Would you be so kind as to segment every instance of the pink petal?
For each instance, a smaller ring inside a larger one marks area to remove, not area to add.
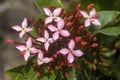
[[[70,36],[70,33],[66,30],[61,30],[60,33],[62,36],[66,37]]]
[[[49,43],[47,42],[45,43],[44,44],[45,50],[48,51],[49,45]]]
[[[55,32],[53,35],[53,39],[56,41],[58,38],[59,40],[59,32]]]
[[[27,48],[31,48],[32,46],[32,38],[31,37],[27,39],[29,40],[26,41],[26,44]]]
[[[45,24],[51,23],[53,19],[53,17],[49,17],[45,19]]]
[[[66,48],[62,48],[60,51],[60,53],[64,55],[68,54],[69,50]]]
[[[43,53],[39,48],[38,53],[39,51],[38,56],[38,57],[41,61],[42,60],[44,56],[43,57]]]
[[[57,28],[53,25],[48,25],[48,29],[52,32],[58,31],[57,30]]]
[[[62,8],[56,8],[53,13],[55,16],[59,16],[62,11]]]
[[[47,16],[51,16],[52,14],[52,13],[49,8],[43,8],[44,11]]]
[[[51,58],[45,57],[43,60],[44,63],[48,63],[53,59]]]
[[[26,50],[26,46],[22,45],[17,46],[15,47],[20,50],[21,51],[22,51]]]
[[[37,58],[37,63],[38,65],[42,65],[43,63],[43,61],[42,61],[38,59]]]
[[[36,40],[41,42],[45,42],[46,41],[45,38],[41,37],[39,38],[36,39]]]
[[[92,25],[93,24],[97,26],[100,26],[102,24],[96,19],[92,19],[91,23],[92,21]]]
[[[25,33],[26,32],[22,31],[19,33],[19,37],[22,38]]]
[[[58,21],[63,20],[59,17],[54,17],[54,21],[56,22],[60,22]]]
[[[34,47],[33,46],[30,50],[31,53],[38,53],[38,49],[37,49]]]
[[[22,27],[25,28],[27,27],[28,23],[27,22],[27,18],[24,18],[23,22],[22,23]]]
[[[75,46],[75,42],[72,38],[68,44],[68,48],[72,50],[73,50]]]
[[[45,39],[48,39],[49,38],[49,34],[47,30],[46,31],[45,29],[44,34]]]
[[[68,54],[67,60],[68,58],[68,63],[73,63],[74,60],[74,56],[72,54]]]
[[[21,26],[15,25],[17,26],[12,26],[12,30],[13,29],[17,31],[21,31],[22,30]]]
[[[26,32],[30,32],[34,29],[31,28],[28,28],[27,27]]]
[[[51,38],[49,38],[48,41],[49,43],[53,43],[53,39]]]
[[[85,27],[91,26],[90,25],[90,19],[86,19],[88,20],[85,20]]]
[[[72,53],[77,57],[79,57],[83,55],[83,52],[80,50],[76,50]]]
[[[96,11],[97,10],[93,9],[92,10],[90,13],[90,17],[92,17],[96,15]]]
[[[25,51],[24,57],[25,61],[27,61],[30,55],[31,54],[27,51],[26,53]]]
[[[84,16],[82,17],[89,18],[89,15],[84,11],[80,11],[80,13]]]
[[[57,27],[59,28],[57,29],[63,29],[64,25],[64,20],[60,20],[58,23]]]

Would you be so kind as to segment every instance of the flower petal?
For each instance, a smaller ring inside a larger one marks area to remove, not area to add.
[[[25,33],[26,32],[22,31],[19,33],[19,37],[22,38]]]
[[[41,61],[42,60],[44,56],[42,51],[40,49],[38,50],[39,54],[38,52],[38,57]]]
[[[73,50],[75,46],[75,42],[72,38],[68,44],[68,48],[72,50]]]
[[[26,32],[30,32],[34,29],[31,28],[28,28],[27,27]]]
[[[92,25],[93,24],[96,26],[100,26],[102,24],[96,19],[92,19],[91,23],[92,21]]]
[[[60,33],[62,36],[66,37],[70,36],[70,33],[66,30],[61,30]]]
[[[80,50],[76,50],[74,51],[73,52],[74,56],[79,57],[83,55],[83,52]]]
[[[20,50],[21,51],[22,51],[26,50],[26,46],[22,45],[17,46],[15,47]]]
[[[53,59],[51,58],[45,57],[43,60],[43,63],[48,63]]]
[[[68,63],[73,63],[74,60],[74,56],[72,54],[68,54],[67,60],[68,58]]]
[[[31,37],[27,39],[29,40],[26,41],[26,44],[27,48],[31,48],[32,46],[32,38]]]
[[[47,16],[51,16],[52,13],[49,8],[43,8],[44,11]]]
[[[21,26],[15,25],[16,26],[12,26],[12,30],[13,29],[17,31],[21,31],[22,30]]]
[[[53,35],[53,39],[56,41],[59,37],[59,32],[55,32]]]
[[[48,25],[48,29],[52,32],[58,31],[57,30],[57,28],[53,25]]]
[[[89,18],[89,15],[84,11],[80,11],[80,13],[84,16],[82,17]]]
[[[90,17],[94,17],[96,14],[96,10],[94,9],[93,8],[91,12],[90,10]]]
[[[64,20],[59,17],[54,17],[54,21],[58,23],[60,20]]]
[[[90,26],[90,19],[85,20],[85,24],[84,22],[85,26],[86,27]]]
[[[25,62],[26,61],[27,61],[30,55],[30,54],[27,50],[24,55]]]
[[[38,49],[37,49],[34,47],[33,46],[30,50],[31,53],[38,53]]]
[[[41,42],[45,42],[46,41],[45,38],[41,37],[39,38],[36,39],[36,40]]]
[[[45,24],[51,23],[53,19],[53,17],[47,17],[45,20]]]
[[[62,8],[56,8],[53,13],[54,16],[59,16],[62,11]]]
[[[68,54],[69,50],[66,48],[62,48],[60,51],[60,53],[64,55]]]
[[[26,28],[28,24],[27,19],[28,18],[24,18],[23,22],[22,23],[22,27],[25,28]]]
[[[49,45],[49,43],[47,42],[45,43],[44,44],[45,50],[48,51]]]
[[[53,43],[53,39],[51,38],[49,38],[48,41],[49,43]]]
[[[37,58],[37,63],[38,65],[42,65],[43,63],[43,61],[42,61],[38,59]]]
[[[48,39],[49,38],[49,34],[47,30],[46,31],[45,29],[44,34],[45,39]]]
[[[64,25],[64,20],[60,20],[57,25],[58,29],[63,29]]]

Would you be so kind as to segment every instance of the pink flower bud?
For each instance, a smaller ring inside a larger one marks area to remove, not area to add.
[[[93,43],[91,47],[95,47],[94,48],[98,46],[98,44],[97,43]]]
[[[92,3],[86,7],[88,8],[86,9],[90,9],[94,7],[94,4]]]
[[[82,41],[81,44],[82,45],[84,46],[88,43],[86,41]]]
[[[76,6],[76,10],[79,10],[81,6],[81,4],[79,4]]]
[[[9,39],[8,41],[7,39],[7,43],[12,44],[14,44],[14,40]]]
[[[81,39],[81,37],[76,37],[75,40],[77,42],[79,42]]]

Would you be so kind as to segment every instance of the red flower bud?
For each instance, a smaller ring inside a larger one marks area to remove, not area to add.
[[[81,44],[82,45],[84,46],[88,43],[86,41],[82,41]]]
[[[9,39],[8,41],[7,39],[7,43],[12,44],[14,44],[14,40]]]
[[[88,9],[90,9],[94,7],[94,4],[92,3],[88,5],[87,8]]]
[[[81,6],[81,4],[79,4],[76,6],[76,10],[79,10]]]
[[[77,42],[79,42],[81,39],[81,37],[76,37],[75,40]]]
[[[93,43],[91,47],[95,47],[94,48],[98,46],[98,44],[97,43]]]

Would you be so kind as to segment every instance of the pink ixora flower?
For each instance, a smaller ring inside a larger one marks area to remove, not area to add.
[[[43,8],[44,11],[47,16],[50,16],[45,19],[45,24],[47,24],[53,21],[53,20],[57,22],[62,19],[59,17],[58,17],[62,11],[62,8],[56,8],[53,12],[48,8]]]
[[[96,10],[94,9],[93,8],[91,12],[90,10],[89,16],[85,11],[80,11],[80,13],[84,16],[82,17],[86,18],[85,23],[85,27],[90,26],[91,23],[95,25],[96,26],[100,26],[101,24],[98,19],[93,18],[96,16]]]
[[[75,42],[72,38],[68,44],[68,49],[66,48],[62,48],[60,51],[61,54],[66,55],[68,54],[67,58],[69,63],[73,63],[74,59],[74,56],[79,57],[83,55],[83,52],[80,50],[74,50],[75,46]]]
[[[49,45],[51,43],[53,43],[53,39],[51,38],[49,38],[49,34],[47,30],[45,30],[44,33],[44,37],[40,37],[35,40],[42,42],[43,43],[44,43],[45,50],[48,51]]]
[[[27,28],[28,24],[27,19],[25,17],[22,23],[22,26],[17,25],[13,26],[12,25],[12,29],[17,30],[15,31],[20,31],[19,36],[21,39],[26,32],[31,32],[32,30],[32,28]]]
[[[30,53],[37,53],[39,51],[34,47],[32,47],[32,40],[33,39],[29,38],[28,39],[26,42],[26,46],[24,45],[20,45],[15,47],[18,49],[22,52],[24,52],[24,57],[25,61],[27,61],[30,55]]]
[[[61,20],[57,23],[57,27],[56,27],[53,25],[48,25],[48,29],[52,32],[54,32],[53,35],[53,39],[55,40],[59,39],[59,35],[60,33],[63,37],[67,37],[71,35],[70,34],[67,30],[62,29],[64,28],[64,22],[65,21]]]
[[[45,57],[45,59],[43,53],[40,49],[39,51],[37,61],[37,63],[38,65],[42,65],[44,63],[49,63],[52,59],[53,58]]]

